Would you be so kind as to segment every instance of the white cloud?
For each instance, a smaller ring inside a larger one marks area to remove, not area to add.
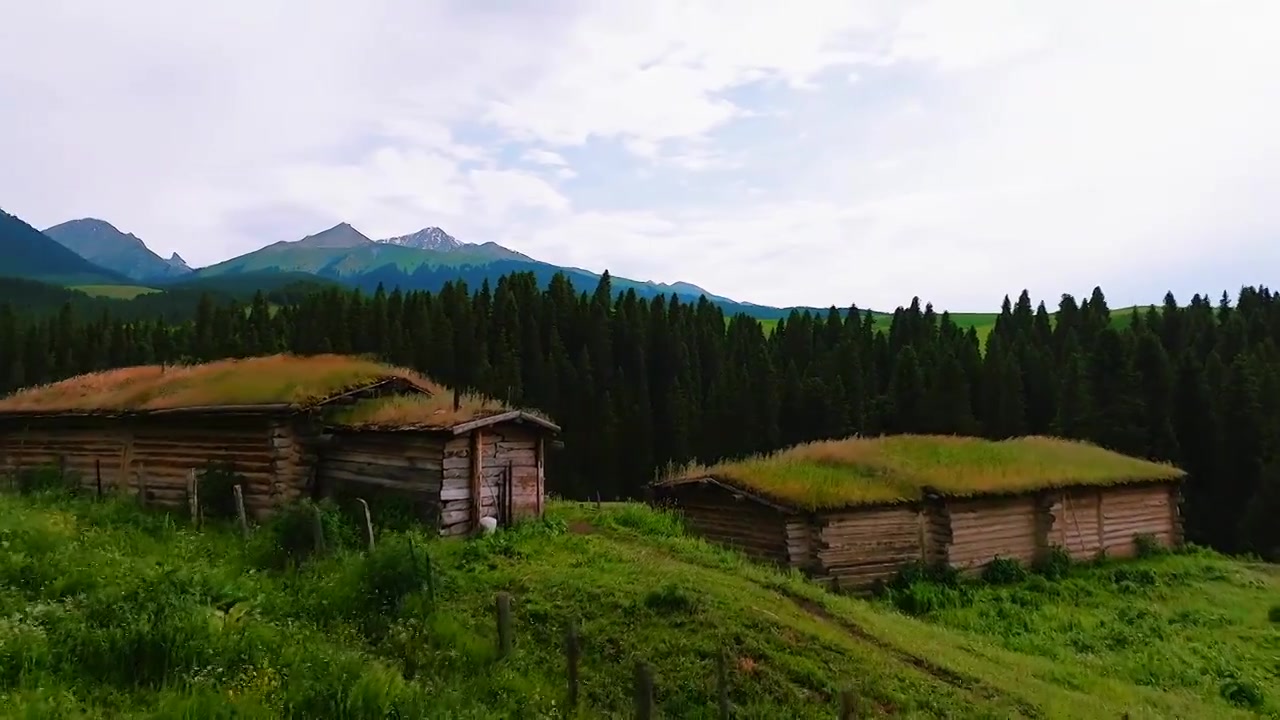
[[[1250,275],[1280,257],[1275,189],[1280,172],[1280,53],[1270,38],[1280,7],[1265,1],[1136,0],[1132,2],[891,2],[724,0],[605,3],[558,0],[514,11],[482,10],[457,2],[270,0],[181,7],[145,0],[107,6],[50,0],[7,7],[0,29],[0,94],[11,103],[0,117],[0,202],[41,227],[82,215],[103,217],[142,236],[155,250],[206,263],[345,219],[375,238],[439,224],[465,240],[498,240],[539,258],[648,279],[693,281],[721,294],[760,302],[894,306],[917,294],[952,309],[982,309],[1025,287],[1048,300],[1101,283],[1120,302],[1145,301],[1170,286],[1181,295],[1263,281]]]

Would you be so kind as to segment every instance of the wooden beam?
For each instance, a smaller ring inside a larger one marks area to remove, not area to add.
[[[537,473],[536,482],[536,492],[537,494],[535,507],[538,517],[542,517],[544,513],[545,476],[544,475],[544,459],[545,455],[544,438],[539,435],[535,449]]]
[[[471,435],[471,473],[469,481],[471,508],[470,517],[472,530],[478,530],[480,526],[481,510],[482,451],[483,447],[482,429],[476,428]]]

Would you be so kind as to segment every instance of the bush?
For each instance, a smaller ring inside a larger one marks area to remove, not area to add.
[[[997,556],[983,568],[982,581],[995,585],[1013,584],[1025,580],[1028,575],[1026,568],[1015,558],[1009,558]]]
[[[1272,623],[1276,623],[1280,624],[1280,604],[1272,606],[1269,611],[1269,619]]]
[[[355,546],[357,532],[345,519],[334,503],[328,499],[317,502],[305,499],[280,508],[267,522],[255,537],[254,555],[258,566],[274,569],[280,569],[303,561],[314,554],[316,548],[315,519],[318,512],[326,550]]]
[[[27,495],[44,492],[69,492],[73,493],[79,489],[79,475],[73,472],[64,473],[55,465],[43,465],[32,468],[26,468],[15,472],[11,480],[12,485],[20,494]]]
[[[1049,551],[1035,562],[1035,571],[1046,579],[1057,580],[1064,578],[1068,575],[1072,564],[1072,559],[1069,552],[1063,547],[1055,545],[1050,547]]]
[[[208,518],[234,518],[237,514],[233,487],[238,484],[244,485],[244,479],[234,471],[234,466],[227,462],[215,463],[210,461],[199,475],[199,498],[202,514]]]
[[[1154,557],[1166,554],[1168,550],[1153,534],[1147,533],[1142,533],[1135,535],[1134,540],[1137,556],[1141,558],[1145,558]]]

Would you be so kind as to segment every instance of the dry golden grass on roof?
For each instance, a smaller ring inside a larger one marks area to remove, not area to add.
[[[158,365],[123,368],[78,376],[56,383],[21,390],[0,400],[0,412],[26,411],[45,412],[138,411],[213,406],[285,404],[304,405],[387,379],[401,378],[438,394],[446,393],[438,384],[415,372],[359,357],[329,354],[312,356],[277,355],[253,358],[224,360],[195,365],[162,367]]]
[[[919,500],[925,487],[955,497],[1030,491],[1044,488],[1083,485],[1107,486],[1129,482],[1179,479],[1185,473],[1172,465],[1125,456],[1087,443],[1039,436],[996,441],[970,437],[918,435],[896,435],[871,438],[850,438],[799,445],[772,454],[708,466],[691,465],[672,475],[668,480],[713,477],[792,506],[815,509]]]
[[[474,420],[506,412],[509,408],[497,400],[484,396],[472,394],[462,394],[459,399],[459,407],[455,410],[452,391],[433,395],[393,396],[361,401],[335,411],[328,420],[335,425],[365,429],[443,429]]]

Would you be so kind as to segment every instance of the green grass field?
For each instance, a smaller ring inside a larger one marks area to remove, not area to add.
[[[131,300],[141,295],[160,292],[156,289],[142,286],[130,285],[72,285],[68,289],[77,290],[91,296],[115,299]]]
[[[686,536],[674,517],[633,504],[595,506],[551,502],[547,519],[471,541],[431,539],[419,533],[380,532],[375,552],[356,549],[356,532],[332,513],[324,517],[330,554],[292,566],[281,548],[307,548],[308,514],[289,513],[244,539],[216,522],[197,533],[181,517],[141,512],[128,500],[96,502],[46,494],[0,499],[0,715],[33,718],[206,718],[565,717],[564,630],[572,620],[581,628],[580,717],[631,717],[633,667],[642,660],[653,668],[658,717],[716,718],[716,657],[727,652],[728,693],[739,717],[835,718],[841,689],[854,689],[862,717],[1063,718],[1218,718],[1275,716],[1279,708],[1280,579],[1269,569],[1198,551],[1070,571],[1060,580],[1035,576],[1006,585],[935,585],[920,581],[875,601],[832,595],[794,575],[775,572]],[[510,657],[500,658],[495,648],[494,597],[501,590],[513,594],[514,642]],[[391,510],[374,509],[390,525]]]
[[[988,336],[994,327],[999,313],[978,313],[961,312],[949,314],[953,321],[962,329],[974,328],[980,342],[984,347]],[[1111,310],[1112,321],[1120,328],[1131,323],[1135,313],[1146,310],[1148,306],[1131,306]],[[887,332],[892,319],[892,313],[875,312],[873,316],[875,321],[875,327],[879,330]],[[767,335],[772,333],[778,323],[778,319],[759,319]]]

